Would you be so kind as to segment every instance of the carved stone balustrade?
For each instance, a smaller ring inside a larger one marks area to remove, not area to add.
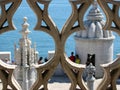
[[[0,61],[0,78],[3,84],[3,89],[1,90],[7,90],[8,85],[14,90],[21,90],[21,88],[17,81],[15,79],[13,75],[13,70],[15,69],[16,65],[11,65],[7,64],[1,60]]]
[[[119,9],[120,5],[120,1],[118,0],[97,0],[99,4],[103,10],[106,16],[106,20],[107,18],[106,23],[106,24],[104,28],[102,29],[107,30],[112,30],[118,33],[119,35],[120,33],[120,22],[119,24],[120,18],[119,14],[120,8]],[[112,4],[114,6],[111,7],[110,8],[108,4]],[[113,22],[115,26],[112,25],[112,21]]]
[[[8,31],[16,29],[15,28],[15,27],[12,21],[13,16],[20,4],[22,0],[0,0],[0,7],[1,11],[0,16],[0,34]],[[7,3],[8,4],[10,4],[10,6],[6,8]],[[7,26],[6,24],[7,22]]]
[[[102,80],[100,85],[99,85],[97,90],[106,90],[108,88],[111,90],[117,90],[116,85],[116,81],[118,78],[120,74],[120,57],[117,58],[117,59],[112,62],[106,64],[100,65],[103,67],[104,71],[104,75],[103,80]]]
[[[48,10],[51,0],[27,0],[27,1],[29,5],[36,15],[37,19],[37,23],[35,27],[35,30],[40,31],[42,31],[49,34],[49,35],[53,37],[55,44],[55,52],[54,57],[49,60],[48,61],[47,63],[39,65],[34,65],[37,71],[38,76],[36,81],[32,87],[31,86],[31,90],[38,90],[42,85],[44,86],[44,90],[48,90],[47,84],[48,86],[48,81],[52,76],[58,64],[60,63],[64,71],[67,75],[69,78],[71,82],[70,90],[75,90],[77,85],[83,90],[89,90],[82,79],[82,75],[84,68],[85,70],[85,65],[78,65],[74,63],[69,60],[65,53],[65,45],[66,41],[71,34],[77,31],[81,30],[85,30],[84,24],[83,23],[83,19],[86,12],[94,0],[69,0],[70,3],[72,8],[72,12],[70,17],[69,18],[66,22],[62,29],[63,30],[58,30],[58,29],[52,19],[49,15]],[[116,31],[119,35],[120,33],[120,18],[119,13],[120,1],[118,0],[96,0],[98,1],[98,3],[104,12],[106,16],[106,24],[104,28],[104,30],[111,30]],[[20,4],[22,0],[0,0],[1,13],[0,18],[0,34],[4,33],[7,31],[9,31],[15,29],[15,27],[13,23],[12,24],[12,19],[13,15]],[[102,81],[97,90],[105,90],[107,89],[110,84],[112,89],[112,90],[116,90],[116,86],[115,88],[116,83],[115,81],[120,74],[120,62],[119,57],[116,61],[103,65],[102,66],[104,70],[104,76]],[[0,75],[3,82],[3,90],[6,90],[6,85],[10,84],[9,85],[14,89],[12,90],[21,90],[17,88],[17,82],[16,84],[12,81],[14,80],[12,76],[13,71],[15,67],[16,66],[7,65],[3,63],[0,60]],[[5,9],[5,5],[7,4],[9,3],[11,4],[9,8],[7,9]],[[111,9],[108,5],[109,3],[113,5],[113,6]],[[45,8],[40,8],[42,7],[38,4],[42,4],[44,7]],[[115,25],[116,26],[112,26],[112,21]],[[78,24],[74,26],[74,25],[77,21],[78,23]],[[42,23],[43,22],[47,25],[42,25]],[[79,72],[74,72],[74,70],[76,70]],[[8,25],[5,25],[6,21]],[[6,74],[6,78],[5,76]]]

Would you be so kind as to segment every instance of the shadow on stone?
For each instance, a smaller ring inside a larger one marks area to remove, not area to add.
[[[49,83],[59,82],[60,83],[70,83],[70,82],[69,78],[65,75],[63,76],[53,76],[49,81]]]

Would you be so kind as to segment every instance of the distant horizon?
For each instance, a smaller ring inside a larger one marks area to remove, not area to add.
[[[21,34],[20,36],[19,32],[22,28],[23,18],[26,17],[28,18],[28,23],[30,24],[29,29],[32,33],[29,36],[29,38],[31,38],[33,44],[36,43],[37,49],[40,54],[40,56],[47,57],[49,49],[50,50],[54,50],[55,48],[55,44],[53,38],[49,35],[43,32],[38,31],[34,31],[34,28],[37,22],[37,16],[36,18],[35,14],[30,8],[26,2],[26,0],[23,0],[20,6],[17,10],[14,16],[13,17],[13,22],[15,25],[17,29],[13,31],[7,32],[4,33],[0,35],[0,41],[3,41],[1,42],[0,43],[0,51],[11,51],[12,55],[11,56],[13,60],[14,58],[13,59],[14,53],[14,43],[18,44],[19,40],[20,37],[21,39]],[[61,30],[63,26],[71,14],[72,10],[71,5],[68,0],[52,0],[49,6],[49,13],[51,17],[57,26],[59,30]],[[67,54],[69,56],[71,52],[75,50],[75,44],[73,35],[76,33],[72,33],[67,40],[65,47],[65,51]],[[120,53],[120,47],[119,49],[120,43],[120,38],[118,34],[114,33],[114,34],[116,37],[116,38],[114,42],[114,60],[116,56],[116,54]],[[40,39],[43,38],[42,40]],[[57,8],[54,8],[55,7]]]

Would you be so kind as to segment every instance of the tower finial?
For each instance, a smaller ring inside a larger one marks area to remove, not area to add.
[[[28,29],[29,25],[27,21],[29,19],[26,17],[23,18],[24,24],[23,22],[22,26],[25,31]]]
[[[29,19],[26,17],[23,18],[24,22],[25,22]]]
[[[97,2],[97,0],[94,0],[93,2],[93,6],[95,10],[96,9],[98,5]]]
[[[100,11],[98,7],[98,5],[97,0],[93,0],[92,7],[89,12],[87,16],[88,19],[93,21],[98,20],[102,20],[103,19],[103,15]]]
[[[24,21],[22,25],[22,30],[19,32],[21,33],[23,38],[27,38],[28,34],[30,33],[29,28],[28,30],[29,25],[27,21],[28,20],[27,17],[24,17],[23,20]]]

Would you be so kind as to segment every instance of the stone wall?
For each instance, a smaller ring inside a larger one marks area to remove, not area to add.
[[[5,51],[7,52],[0,52],[0,59],[3,60],[3,61],[7,59],[9,61],[11,61],[11,52]]]

